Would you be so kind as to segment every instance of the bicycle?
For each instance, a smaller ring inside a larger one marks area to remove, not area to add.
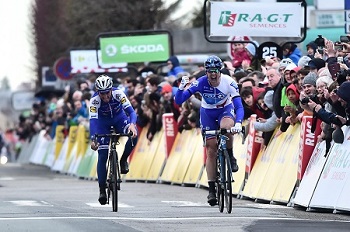
[[[232,212],[232,183],[234,180],[232,174],[232,169],[230,159],[227,150],[227,141],[229,138],[225,135],[228,133],[234,134],[231,129],[221,129],[217,130],[208,130],[204,131],[204,134],[211,135],[217,135],[217,141],[217,169],[216,188],[218,201],[219,211],[222,213],[226,204],[226,209],[229,214]],[[242,144],[245,140],[245,127],[242,127],[242,131],[239,133],[242,133]]]
[[[111,133],[109,134],[95,134],[95,140],[97,140],[97,138],[101,138],[105,137],[110,138],[108,149],[107,171],[108,175],[107,182],[107,204],[109,204],[109,199],[112,192],[112,208],[113,212],[117,212],[118,210],[118,191],[120,190],[120,186],[122,181],[121,177],[119,161],[118,154],[116,148],[116,146],[120,144],[119,140],[121,136],[122,137],[128,137],[130,140],[133,135],[132,132],[128,134],[122,133],[116,133],[114,128],[115,127],[111,126]]]

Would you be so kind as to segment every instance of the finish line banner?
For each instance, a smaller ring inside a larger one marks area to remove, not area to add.
[[[237,35],[242,36],[242,35],[266,37],[267,35],[271,37],[301,37],[301,29],[302,9],[301,2],[297,3],[262,3],[256,2],[252,3],[242,2],[244,3],[236,2],[210,2],[211,6],[210,15],[211,13],[210,28],[210,36],[228,36]]]

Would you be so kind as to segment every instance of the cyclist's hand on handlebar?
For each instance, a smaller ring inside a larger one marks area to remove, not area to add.
[[[90,146],[92,150],[96,151],[98,149],[99,145],[100,144],[96,141],[92,141],[91,144],[91,146]]]
[[[136,125],[132,123],[131,123],[129,127],[129,129],[128,133],[132,132],[132,138],[138,137],[137,136],[137,132]]]
[[[234,127],[231,128],[231,133],[238,133],[242,131],[242,124],[240,123],[236,123]]]

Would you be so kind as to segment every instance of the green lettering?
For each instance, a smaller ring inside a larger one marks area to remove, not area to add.
[[[287,22],[289,17],[293,15],[294,14],[283,14],[284,18],[285,16],[284,22]]]
[[[239,21],[243,21],[248,22],[248,20],[247,19],[249,15],[247,14],[240,14],[238,20]]]
[[[272,14],[268,16],[267,20],[270,22],[277,22],[278,18],[278,14]]]
[[[256,14],[252,20],[250,21],[253,22],[256,20],[259,22],[261,22],[262,21],[261,14]]]

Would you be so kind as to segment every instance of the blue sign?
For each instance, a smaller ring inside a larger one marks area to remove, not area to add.
[[[55,63],[53,67],[53,70],[55,74],[59,79],[64,80],[68,80],[72,79],[71,70],[71,65],[70,60],[71,59],[62,57],[63,58],[59,58]]]
[[[344,0],[345,5],[344,3],[345,9],[346,10],[350,10],[350,0]]]

